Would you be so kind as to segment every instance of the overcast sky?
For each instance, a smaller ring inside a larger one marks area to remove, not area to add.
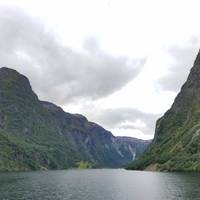
[[[198,1],[190,0],[111,0],[53,0],[49,1],[43,0],[15,0],[0,0],[0,65],[16,69],[28,77],[34,90],[38,95],[40,99],[50,101],[61,106],[65,110],[72,113],[80,113],[84,115],[90,120],[98,123],[116,135],[122,135],[148,139],[153,137],[156,120],[170,107],[181,86],[185,81],[199,49],[200,29],[199,23],[200,15]]]

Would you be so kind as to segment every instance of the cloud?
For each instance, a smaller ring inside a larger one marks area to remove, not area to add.
[[[124,87],[126,84],[137,76],[145,62],[145,58],[139,59],[129,59],[125,57],[115,57],[102,51],[96,39],[91,37],[85,40],[82,51],[76,51],[70,48],[63,46],[56,36],[51,33],[40,21],[30,16],[20,9],[11,7],[0,7],[0,61],[1,65],[14,68],[29,77],[34,89],[42,99],[49,100],[61,104],[65,104],[78,99],[97,99],[105,97]]]
[[[114,109],[107,109],[99,111],[100,112],[93,113],[93,117],[107,128],[110,129],[115,129],[117,128],[123,130],[121,131],[128,129],[132,129],[132,130],[134,134],[134,130],[139,130],[143,132],[144,134],[148,135],[152,135],[154,134],[156,121],[160,116],[161,115],[142,112],[136,109],[128,108],[116,108]]]
[[[192,67],[197,54],[199,49],[199,42],[197,38],[196,37],[192,37],[190,41],[184,45],[180,46],[177,45],[170,48],[168,50],[169,59],[171,60],[171,65],[170,65],[168,73],[158,81],[158,83],[162,88],[162,89],[170,91],[178,92],[183,84],[186,80],[190,70]]]

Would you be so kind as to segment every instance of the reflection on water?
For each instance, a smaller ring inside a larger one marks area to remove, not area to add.
[[[145,200],[191,200],[200,199],[200,174],[190,173],[164,173],[152,172],[128,171],[121,169],[98,169],[96,170],[71,170],[51,171],[16,173],[0,173],[0,199],[3,200],[77,200]]]

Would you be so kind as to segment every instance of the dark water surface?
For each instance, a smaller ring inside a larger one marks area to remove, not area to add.
[[[151,172],[129,171],[121,169],[99,169],[95,170],[72,170],[50,171],[10,173],[0,173],[0,200],[76,200],[180,200],[193,200],[200,199],[200,174],[190,173],[165,173]]]

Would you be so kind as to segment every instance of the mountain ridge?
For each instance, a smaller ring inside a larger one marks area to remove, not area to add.
[[[186,81],[183,85],[180,91],[174,101],[170,109],[157,121],[156,125],[155,136],[152,143],[149,147],[144,155],[138,160],[129,165],[127,169],[138,169],[136,170],[152,169],[160,171],[200,171],[200,105],[200,52],[199,52],[190,71],[189,75]]]
[[[0,68],[0,149],[0,171],[7,171],[29,170],[42,169],[62,169],[82,166],[83,164],[90,167],[120,167],[124,166],[133,159],[133,155],[136,154],[134,157],[139,157],[146,148],[149,143],[139,140],[130,144],[112,135],[112,133],[95,123],[88,121],[85,116],[78,114],[73,114],[65,112],[61,107],[49,102],[39,100],[37,96],[33,91],[30,82],[26,77],[15,70],[5,67]],[[136,143],[142,143],[138,147]]]

